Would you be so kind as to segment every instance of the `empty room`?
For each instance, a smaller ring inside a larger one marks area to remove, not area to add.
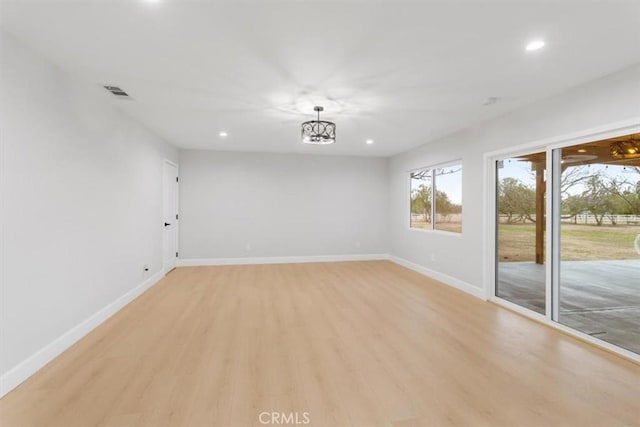
[[[396,426],[595,426],[640,426],[640,2],[629,0],[371,0],[0,0],[0,427]]]

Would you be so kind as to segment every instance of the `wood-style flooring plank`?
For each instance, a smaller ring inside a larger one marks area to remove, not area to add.
[[[387,261],[233,266],[179,268],[0,400],[0,426],[95,426],[116,427],[139,426],[261,426],[260,413],[296,414],[301,423],[306,412],[312,426],[629,426],[640,425],[640,366],[492,304],[477,299]]]

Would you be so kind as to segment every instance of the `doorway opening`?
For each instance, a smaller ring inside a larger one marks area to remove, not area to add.
[[[178,250],[178,229],[179,225],[178,202],[178,187],[179,183],[178,172],[178,165],[166,159],[163,165],[163,262],[163,271],[165,274],[174,269],[179,255]]]

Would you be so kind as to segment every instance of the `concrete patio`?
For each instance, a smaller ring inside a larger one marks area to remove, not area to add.
[[[640,354],[640,260],[616,260],[614,261],[566,261],[561,264],[560,310],[559,319],[561,323],[611,343]],[[545,306],[545,265],[530,262],[500,262],[498,269],[497,296],[543,314]]]

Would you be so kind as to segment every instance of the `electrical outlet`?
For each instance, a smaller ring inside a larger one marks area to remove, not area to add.
[[[360,241],[356,241],[355,244],[355,248],[360,248],[361,246],[361,245]]]
[[[146,272],[150,271],[149,270],[149,265],[147,264],[146,263],[143,267],[143,271]]]
[[[436,257],[434,253],[431,253],[430,257],[431,261],[431,262],[435,262],[436,261]]]
[[[245,246],[245,250],[248,252],[251,251],[252,247],[251,248],[251,243],[249,242],[247,242]]]

